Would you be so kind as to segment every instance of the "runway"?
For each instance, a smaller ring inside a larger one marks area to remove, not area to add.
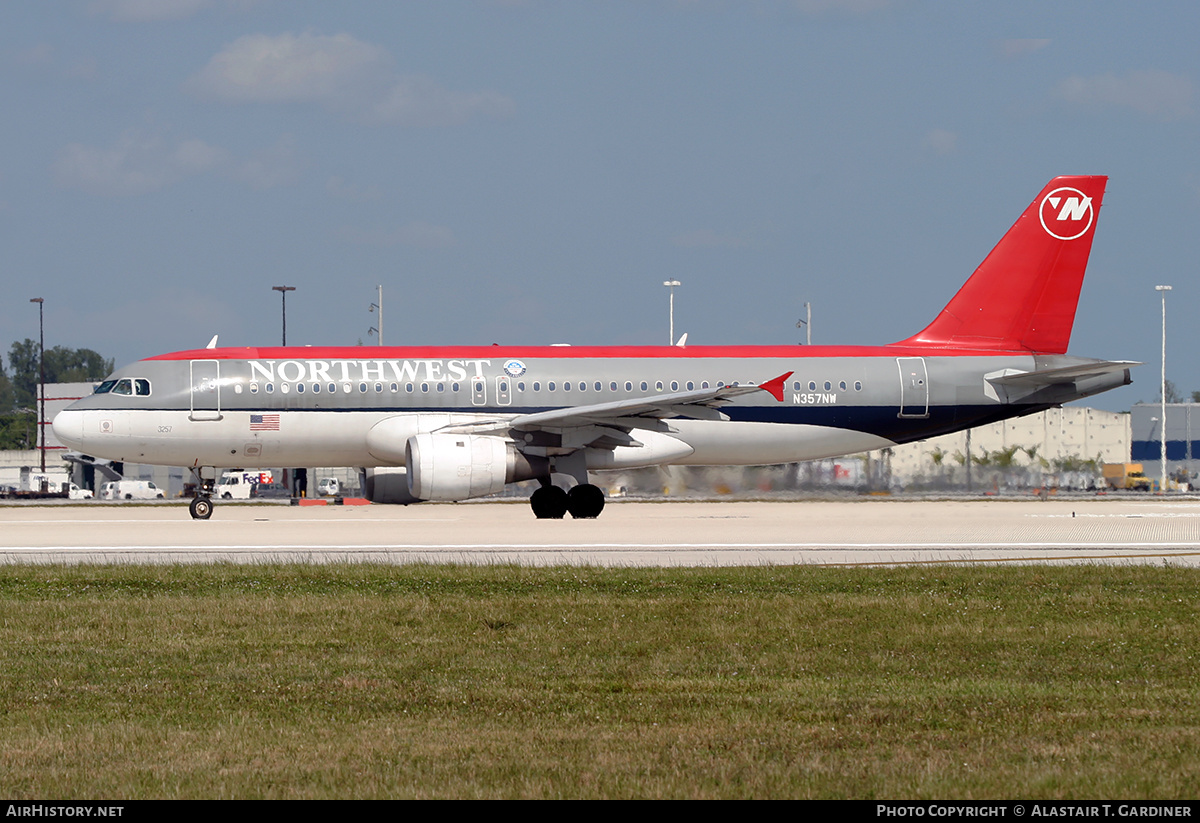
[[[638,566],[716,566],[781,564],[854,565],[1033,562],[1160,563],[1191,566],[1200,563],[1200,500],[1151,498],[1136,500],[1095,498],[1082,500],[941,502],[864,499],[844,502],[611,502],[597,520],[537,521],[524,503],[425,504],[416,506],[295,507],[269,504],[219,504],[210,521],[192,521],[184,504],[132,505],[117,503],[0,507],[0,563],[58,562],[143,563],[233,562],[351,562]]]

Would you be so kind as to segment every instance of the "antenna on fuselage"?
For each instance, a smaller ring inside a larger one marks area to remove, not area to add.
[[[217,347],[217,343],[219,334],[214,334],[214,335],[205,348],[208,349],[214,349]]]

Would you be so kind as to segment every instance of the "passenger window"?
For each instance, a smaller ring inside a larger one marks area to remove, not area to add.
[[[315,383],[312,385],[312,389],[313,393],[320,393],[321,389],[321,387],[319,383]]]
[[[297,393],[304,393],[304,384],[302,383],[298,383],[296,387]]]

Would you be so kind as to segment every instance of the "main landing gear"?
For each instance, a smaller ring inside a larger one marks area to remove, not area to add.
[[[537,519],[562,519],[568,511],[576,519],[593,519],[599,516],[604,507],[605,501],[603,490],[594,485],[586,483],[577,485],[566,491],[546,481],[531,495],[530,504]]]

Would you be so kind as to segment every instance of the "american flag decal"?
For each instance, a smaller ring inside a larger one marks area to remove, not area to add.
[[[280,427],[280,414],[251,414],[249,427],[250,431],[279,431]]]

